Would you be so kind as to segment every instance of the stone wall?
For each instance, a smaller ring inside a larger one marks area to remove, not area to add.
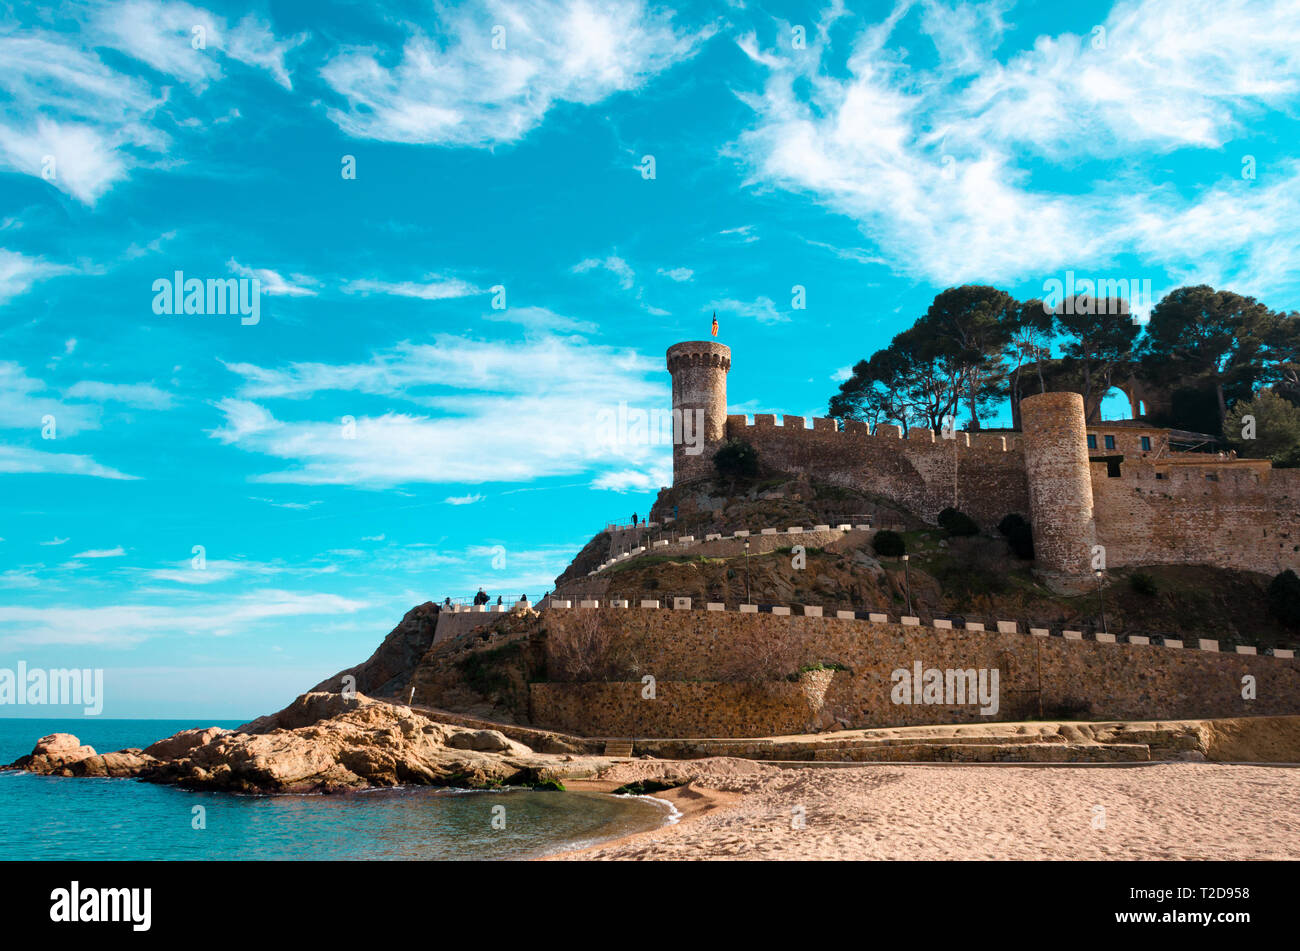
[[[530,685],[531,717],[533,723],[583,736],[696,738],[701,737],[739,737],[757,735],[790,735],[804,732],[810,724],[811,709],[800,684],[787,682],[756,684],[663,681],[656,683],[655,699],[644,699],[642,682],[596,683],[535,683]]]
[[[884,496],[902,503],[920,518],[933,522],[941,510],[954,505],[990,529],[1009,511],[1028,515],[1028,492],[1023,455],[1017,438],[1003,435],[957,432],[954,439],[944,439],[927,429],[912,428],[905,440],[896,426],[879,425],[873,435],[866,423],[849,420],[842,432],[834,419],[816,418],[809,429],[805,417],[785,415],[780,427],[773,415],[757,414],[752,424],[742,415],[727,416],[727,438],[745,440],[756,447],[761,463],[781,471],[805,474],[822,481]]]
[[[788,673],[807,663],[835,663],[849,669],[835,673],[815,718],[822,727],[857,728],[964,722],[1015,721],[1043,715],[1117,719],[1177,719],[1253,715],[1300,714],[1300,666],[1294,658],[1233,654],[1150,645],[1109,643],[1022,634],[935,629],[843,619],[718,612],[594,608],[633,645],[640,674],[656,677],[659,700],[640,700],[641,683],[602,685],[553,683],[534,693],[533,723],[595,735],[632,735],[628,725],[640,722],[638,736],[751,736],[804,730],[790,725],[810,719],[809,706],[799,715],[793,691],[789,707],[756,699],[751,686],[712,683],[754,631],[794,644]],[[891,671],[912,668],[917,660],[926,668],[999,670],[999,711],[990,717],[979,714],[977,705],[893,704]],[[550,631],[574,622],[578,610],[547,612],[544,626]],[[1256,700],[1242,699],[1242,677],[1248,674],[1256,679]]]
[[[1122,463],[1120,477],[1108,478],[1105,464],[1091,464],[1097,542],[1105,548],[1107,566],[1158,564],[1201,564],[1273,574],[1288,568],[1300,569],[1300,470],[1217,465],[1209,458],[1204,466],[1135,460]]]

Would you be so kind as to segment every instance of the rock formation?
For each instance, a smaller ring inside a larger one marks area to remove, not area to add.
[[[403,785],[437,785],[458,786],[529,785],[550,780],[553,761],[494,730],[469,729],[436,722],[401,706],[354,696],[315,692],[300,695],[288,708],[232,731],[215,728],[185,730],[145,748],[100,754],[68,733],[41,737],[31,754],[6,767],[53,775],[132,777],[191,788],[250,793],[305,793]]]

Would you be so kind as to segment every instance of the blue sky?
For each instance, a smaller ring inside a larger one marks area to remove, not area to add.
[[[699,4],[672,8],[632,0],[226,6],[133,0],[10,7],[0,17],[0,666],[104,667],[107,716],[247,717],[281,706],[304,687],[365,657],[412,604],[475,591],[538,597],[595,530],[647,508],[670,474],[670,447],[601,440],[592,420],[618,406],[667,407],[666,346],[706,336],[715,309],[733,357],[731,411],[819,414],[849,368],[919,316],[939,289],[964,282],[992,283],[1027,299],[1066,273],[1151,280],[1156,297],[1181,284],[1207,282],[1296,309],[1300,234],[1300,3],[1286,2]],[[259,279],[261,319],[154,313],[152,284],[179,271],[190,277]]]

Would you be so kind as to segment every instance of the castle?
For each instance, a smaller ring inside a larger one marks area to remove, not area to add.
[[[713,453],[729,439],[751,443],[766,467],[881,495],[932,523],[944,508],[960,508],[988,530],[1010,512],[1027,516],[1033,528],[1036,572],[1049,587],[1061,593],[1079,593],[1094,585],[1094,569],[1159,564],[1198,564],[1270,574],[1300,567],[1300,470],[1275,470],[1267,460],[1230,458],[1218,453],[1172,451],[1167,429],[1122,423],[1087,424],[1082,396],[1072,392],[1049,392],[1023,398],[1018,406],[1019,432],[943,434],[913,426],[905,436],[899,426],[847,420],[843,429],[835,419],[784,415],[779,425],[774,415],[728,415],[726,379],[731,366],[731,348],[713,341],[687,341],[667,349],[674,421],[691,417],[703,421],[703,452],[674,438],[673,475],[674,487],[714,477]]]

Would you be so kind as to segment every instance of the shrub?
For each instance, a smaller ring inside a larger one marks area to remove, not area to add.
[[[719,475],[733,482],[738,479],[755,477],[759,471],[757,450],[745,440],[728,440],[713,456],[714,465]]]
[[[938,518],[938,523],[950,537],[959,537],[972,536],[978,534],[979,530],[977,523],[969,516],[955,508],[949,507],[940,512]]]
[[[1141,572],[1136,572],[1129,577],[1129,584],[1131,589],[1135,592],[1142,595],[1151,596],[1156,594],[1158,590],[1155,580],[1151,575]]]
[[[1003,518],[998,526],[998,531],[1006,537],[1012,553],[1021,560],[1032,560],[1034,556],[1034,550],[1031,526],[1025,518],[1017,513],[1010,513]]]
[[[1274,577],[1267,588],[1267,602],[1270,613],[1283,624],[1293,628],[1300,627],[1300,579],[1293,570],[1287,569]]]
[[[872,547],[876,554],[885,557],[898,557],[905,553],[906,548],[904,539],[899,533],[885,529],[876,532],[872,541]]]

